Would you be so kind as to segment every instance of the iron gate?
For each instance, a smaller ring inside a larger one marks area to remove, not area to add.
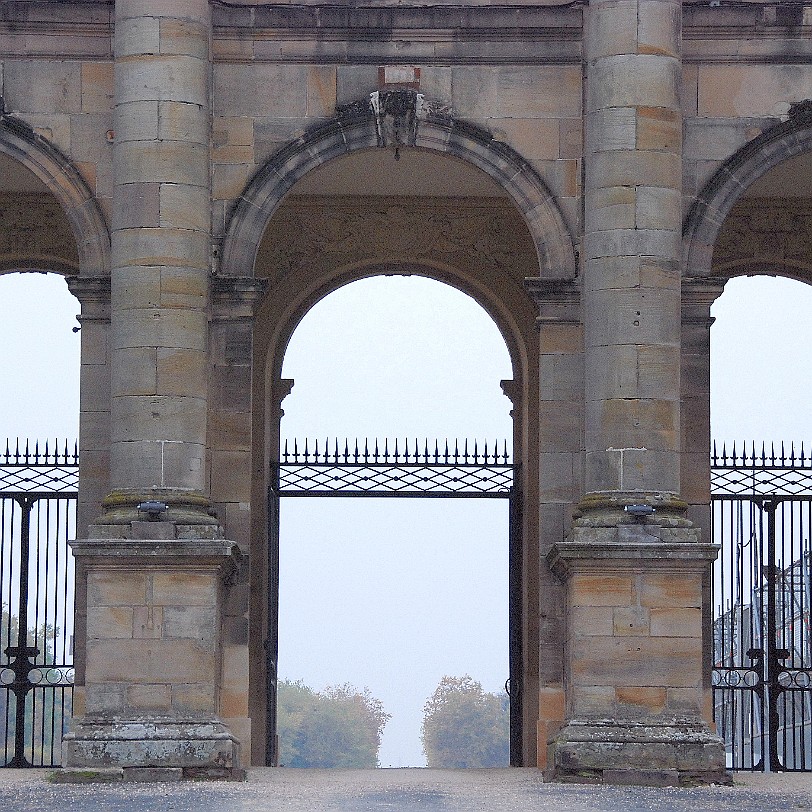
[[[5,453],[0,455],[0,702],[0,767],[59,766],[62,738],[71,714],[73,690],[72,644],[74,615],[74,562],[67,541],[75,537],[78,463],[76,447],[46,445],[11,449],[7,443]]]
[[[740,453],[714,450],[712,458],[712,534],[721,551],[713,572],[713,664],[712,677],[714,712],[718,732],[725,741],[729,769],[760,771],[812,771],[812,641],[810,637],[810,559],[812,555],[812,457],[802,449],[796,454],[794,447],[756,451],[754,446]]]
[[[439,441],[393,443],[391,450],[388,440],[349,444],[325,441],[322,446],[305,440],[302,447],[295,440],[291,451],[286,441],[281,461],[272,465],[268,510],[269,521],[268,638],[266,642],[267,671],[266,765],[277,764],[276,708],[278,645],[279,580],[279,520],[280,502],[283,497],[484,498],[509,499],[509,676],[506,687],[510,700],[510,764],[521,767],[522,680],[521,676],[522,642],[519,631],[522,600],[521,545],[521,499],[518,470],[510,458],[506,442],[501,446],[456,441],[452,448],[446,440],[441,448]]]

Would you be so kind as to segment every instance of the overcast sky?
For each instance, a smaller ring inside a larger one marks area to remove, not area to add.
[[[499,690],[507,677],[507,504],[496,500],[285,500],[282,507],[280,675],[303,680],[316,689],[346,682],[371,689],[393,716],[385,731],[380,764],[399,766],[423,764],[419,732],[422,706],[442,676],[469,674],[491,691]],[[385,277],[354,283],[327,297],[308,314],[292,338],[283,373],[297,382],[284,404],[286,436],[405,436],[501,438],[510,437],[509,404],[498,383],[512,374],[505,346],[491,320],[471,299],[443,285],[415,277]],[[734,279],[714,308],[712,367],[712,435],[721,440],[810,440],[808,349],[812,344],[812,289],[786,279]],[[37,438],[77,435],[79,337],[72,332],[79,306],[60,278],[36,274],[0,276],[2,354],[0,358],[0,434]]]

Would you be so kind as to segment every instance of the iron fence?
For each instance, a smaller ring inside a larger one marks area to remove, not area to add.
[[[65,444],[8,445],[0,459],[0,765],[9,767],[58,766],[61,760],[61,740],[71,715],[73,694],[74,562],[67,540],[75,538],[78,467],[77,447]]]
[[[736,770],[769,771],[812,771],[812,641],[810,637],[810,561],[812,557],[812,459],[803,447],[760,448],[751,445],[738,451],[714,450],[711,462],[712,488],[712,534],[721,551],[713,572],[713,661],[712,679],[715,721],[727,748],[728,768]]]

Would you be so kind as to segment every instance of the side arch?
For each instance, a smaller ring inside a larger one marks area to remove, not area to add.
[[[26,123],[18,118],[0,112],[0,152],[16,160],[43,182],[59,204],[68,221],[77,246],[80,276],[93,277],[110,276],[110,240],[108,226],[102,213],[88,186],[66,156],[55,147],[36,135]]]
[[[778,124],[759,135],[727,159],[717,170],[696,198],[686,217],[683,228],[683,276],[695,278],[713,277],[713,251],[721,229],[736,202],[751,184],[774,167],[791,158],[812,151],[812,102],[804,102],[791,108],[789,120]]]
[[[339,110],[333,118],[314,127],[279,151],[254,175],[231,212],[223,244],[220,273],[227,276],[253,276],[257,249],[268,223],[288,191],[307,173],[335,158],[361,149],[401,145],[436,151],[462,159],[482,170],[504,188],[525,221],[532,236],[538,257],[539,275],[546,279],[573,279],[577,269],[574,245],[562,215],[551,192],[529,163],[514,150],[477,125],[456,120],[445,107],[427,102],[418,94],[410,92],[411,111],[405,114],[408,131],[405,140],[392,140],[381,117],[379,106],[370,101],[362,101]]]

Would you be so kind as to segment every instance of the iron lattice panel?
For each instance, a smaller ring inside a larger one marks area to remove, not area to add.
[[[415,440],[410,449],[408,441],[401,445],[396,441],[391,445],[386,441],[375,441],[371,448],[367,440],[361,445],[356,441],[352,448],[346,440],[342,451],[336,442],[331,451],[329,443],[325,443],[321,452],[317,442],[311,447],[306,440],[300,453],[297,441],[290,452],[286,443],[282,457],[283,461],[275,466],[277,496],[322,496],[481,497],[507,498],[514,484],[514,468],[504,443],[501,452],[497,446],[480,446],[475,443],[455,443],[452,450],[446,442],[442,451],[436,440],[431,451],[427,440],[421,448]]]
[[[306,465],[278,465],[279,494],[287,496],[325,495],[334,494],[343,496],[373,494],[399,496],[464,496],[469,495],[507,497],[513,485],[513,465],[490,466],[418,465],[352,464],[342,465],[315,463]]]
[[[7,441],[5,453],[0,454],[0,492],[7,493],[11,492],[33,494],[75,493],[78,488],[78,449],[76,444],[60,446],[57,440],[51,447],[47,441],[42,448],[37,442],[32,448],[27,441],[22,449],[18,441],[13,451]]]
[[[745,445],[739,453],[735,447],[728,453],[725,448],[718,454],[715,444],[711,458],[711,492],[715,498],[746,496],[812,497],[812,458],[802,444],[798,452],[792,444],[788,450],[782,445],[777,449],[772,445],[769,450],[763,445],[759,451],[753,443],[749,448]]]

